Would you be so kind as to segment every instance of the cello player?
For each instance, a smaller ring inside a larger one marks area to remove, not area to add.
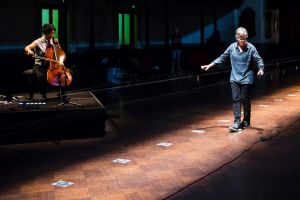
[[[35,85],[37,85],[38,89],[44,100],[47,100],[47,70],[49,66],[49,62],[39,58],[37,57],[44,57],[44,54],[48,47],[55,44],[56,46],[60,47],[57,39],[53,39],[54,34],[56,30],[56,28],[51,24],[44,24],[42,28],[42,36],[39,38],[35,40],[30,44],[25,47],[25,53],[30,56],[32,56],[36,55],[35,62],[33,66],[33,69],[24,71],[23,73],[28,76],[29,82],[29,94],[28,99],[33,99],[34,97],[34,93]]]

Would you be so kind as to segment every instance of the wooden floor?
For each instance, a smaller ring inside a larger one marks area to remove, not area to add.
[[[257,95],[252,102],[252,122],[250,128],[236,133],[229,133],[227,128],[232,122],[232,115],[230,99],[226,96],[221,100],[216,100],[203,104],[197,101],[200,97],[188,95],[177,100],[168,99],[152,105],[146,104],[130,105],[126,108],[114,107],[109,108],[111,116],[107,123],[107,134],[105,138],[84,139],[63,141],[56,143],[49,142],[0,146],[0,200],[35,199],[51,200],[76,199],[80,200],[101,199],[133,199],[137,200],[156,199],[167,199],[188,186],[210,175],[237,158],[261,142],[285,133],[300,118],[300,82],[284,87],[266,95]],[[71,182],[71,186],[63,187],[52,185],[59,181]],[[191,101],[192,97],[197,99]]]

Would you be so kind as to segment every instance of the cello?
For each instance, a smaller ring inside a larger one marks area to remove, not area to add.
[[[59,47],[58,41],[53,38],[53,46],[51,43],[49,46],[46,50],[44,56],[44,58],[40,57],[38,57],[38,58],[46,60],[50,62],[50,65],[47,71],[47,82],[52,85],[55,86],[67,86],[71,84],[72,80],[72,76],[69,68],[67,68],[64,64],[65,59],[66,61],[66,56],[64,51]]]

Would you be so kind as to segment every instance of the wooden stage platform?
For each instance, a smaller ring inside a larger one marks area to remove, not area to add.
[[[97,99],[91,91],[85,91],[81,92],[70,92],[66,95],[70,98],[70,102],[66,103],[62,103],[59,96],[57,96],[57,92],[49,92],[47,102],[37,96],[37,98],[33,100],[27,100],[23,95],[14,96],[12,102],[1,101],[0,108],[0,143],[17,143],[41,141],[66,139],[82,137],[98,136],[103,135],[105,127],[106,113],[104,107],[98,98]]]

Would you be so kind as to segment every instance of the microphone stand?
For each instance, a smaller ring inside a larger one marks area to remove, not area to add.
[[[58,73],[57,78],[58,78],[59,86],[59,94],[61,103],[60,103],[53,107],[55,107],[56,108],[60,106],[65,106],[66,103],[79,106],[83,106],[81,104],[70,101],[69,100],[67,96],[65,95],[63,91],[61,82],[62,78],[62,74],[60,73]],[[68,76],[67,74],[64,66],[62,66],[62,69],[64,76],[65,79],[64,86],[67,87],[67,82]]]

